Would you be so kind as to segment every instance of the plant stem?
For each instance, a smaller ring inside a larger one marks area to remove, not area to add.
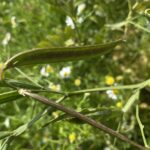
[[[139,108],[137,104],[136,106],[136,118],[140,128],[141,132],[141,133],[145,147],[150,148],[148,144],[147,143],[146,138],[144,132],[144,126],[141,121],[139,115]]]
[[[129,12],[128,13],[128,17],[127,15],[126,21],[127,23],[125,24],[124,35],[124,39],[127,39],[128,26],[128,21],[132,19],[132,8],[131,1],[129,0],[127,0]]]
[[[150,30],[146,28],[145,28],[139,24],[136,23],[132,21],[128,21],[128,23],[133,25],[137,28],[140,29],[145,32],[150,33]]]
[[[83,90],[76,91],[65,93],[68,95],[66,96],[71,96],[85,93],[98,92],[102,91],[111,90],[118,89],[116,90],[129,89],[139,89],[139,90],[143,88],[149,84],[150,84],[150,79],[149,79],[145,81],[140,83],[131,85],[117,86],[104,87],[100,88],[96,88]]]
[[[118,133],[110,128],[109,128],[102,124],[97,122],[94,120],[81,114],[77,112],[72,109],[67,108],[62,105],[55,102],[37,94],[29,92],[30,91],[24,90],[20,90],[19,93],[25,96],[28,96],[33,98],[44,104],[51,106],[66,113],[83,121],[103,131],[107,133],[120,139],[121,140],[129,143],[137,148],[141,150],[147,150],[147,148],[146,148],[141,145],[140,145],[137,143],[128,139],[128,138],[123,135],[119,133]]]

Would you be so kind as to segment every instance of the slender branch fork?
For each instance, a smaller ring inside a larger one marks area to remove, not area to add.
[[[111,129],[99,122],[99,123],[92,119],[75,111],[72,109],[67,108],[62,105],[55,102],[49,99],[35,93],[31,93],[30,91],[22,89],[21,90],[20,88],[19,93],[24,96],[28,96],[33,98],[46,105],[51,106],[68,114],[71,116],[75,117],[91,125],[92,126],[97,128],[115,137],[116,137],[121,140],[129,143],[135,147],[141,150],[148,150],[148,149],[141,145],[133,141],[132,141],[125,136]]]

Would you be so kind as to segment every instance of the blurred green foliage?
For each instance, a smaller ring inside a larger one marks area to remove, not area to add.
[[[150,77],[150,18],[149,14],[150,2],[139,0],[74,0],[32,0],[28,1],[22,0],[0,0],[0,63],[2,63],[15,54],[25,50],[40,47],[74,46],[83,45],[87,45],[104,43],[108,41],[113,41],[117,39],[127,39],[126,44],[117,46],[114,51],[104,56],[94,59],[83,61],[54,64],[40,65],[32,67],[22,67],[19,69],[9,71],[4,75],[8,78],[26,82],[36,84],[56,90],[69,91],[100,87],[108,85],[122,85],[136,83],[146,80]],[[68,150],[82,149],[97,150],[102,149],[106,150],[135,149],[126,143],[120,143],[119,139],[114,143],[114,138],[76,120],[67,121],[61,121],[54,123],[42,128],[43,125],[63,113],[59,111],[55,111],[42,118],[28,130],[14,140],[11,144],[11,150],[25,150],[29,149],[40,150],[58,149],[63,150],[70,149]],[[117,98],[112,98],[109,91],[105,92],[98,92],[90,94],[86,94],[69,98],[63,102],[64,105],[80,111],[84,109],[98,109],[97,113],[92,113],[91,116],[94,120],[100,121],[109,127],[115,130],[119,129],[120,132],[126,135],[131,139],[143,145],[141,134],[135,116],[135,107],[125,114],[121,111],[122,105],[125,104],[134,91],[129,91],[120,90],[113,93]],[[37,114],[48,107],[40,104],[29,99],[25,99],[10,103],[0,105],[0,131],[11,131],[28,122]],[[140,109],[140,114],[141,120],[145,127],[145,136],[150,146],[149,124],[150,108],[149,98],[150,100],[150,93],[142,90],[139,103]],[[51,94],[45,94],[48,98],[59,99],[59,95]],[[0,88],[0,93],[9,90],[6,88]],[[107,76],[110,81],[106,82]],[[66,66],[70,68],[65,70]]]

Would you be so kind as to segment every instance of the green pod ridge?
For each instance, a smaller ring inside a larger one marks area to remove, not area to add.
[[[15,67],[29,65],[41,64],[50,63],[62,62],[67,61],[71,61],[84,59],[92,57],[99,55],[103,55],[105,53],[109,51],[117,45],[122,43],[124,41],[122,40],[118,40],[116,41],[104,44],[101,44],[89,46],[70,47],[44,48],[39,48],[30,50],[23,52],[17,54],[11,58],[5,63],[5,67],[4,70]]]

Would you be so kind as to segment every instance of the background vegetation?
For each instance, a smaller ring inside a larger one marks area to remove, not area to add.
[[[149,79],[150,75],[150,41],[150,15],[149,11],[150,5],[150,1],[134,0],[61,0],[32,0],[28,1],[22,0],[0,0],[0,65],[16,53],[29,49],[40,47],[78,46],[104,43],[109,41],[113,41],[117,39],[126,39],[127,42],[123,45],[119,45],[110,53],[98,58],[73,62],[67,62],[56,64],[37,65],[33,67],[21,67],[6,72],[5,77],[11,79],[42,86],[58,91],[73,91],[92,88],[116,85],[127,85],[141,82]],[[68,120],[51,123],[43,127],[48,122],[63,114],[62,112],[56,110],[52,114],[50,112],[39,120],[30,128],[20,135],[16,137],[11,144],[10,149],[16,150],[35,149],[45,150],[50,149],[54,150],[58,149],[63,150],[70,149],[68,150],[82,149],[97,150],[102,149],[106,150],[123,149],[135,149],[127,143],[121,142],[106,134],[92,127],[77,120]],[[101,122],[109,127],[122,133],[138,143],[144,145],[140,129],[135,114],[135,103],[125,114],[122,110],[130,97],[134,94],[134,90],[108,90],[103,92],[87,93],[66,99],[63,104],[68,107],[73,108],[77,111],[89,110],[87,111],[97,110],[93,113],[87,114],[94,119]],[[0,131],[11,131],[28,122],[35,116],[48,107],[29,99],[24,99],[0,105]],[[144,133],[147,142],[150,146],[150,129],[149,125],[150,107],[150,97],[149,88],[141,90],[139,100],[140,117],[141,121],[144,126]],[[45,94],[45,96],[58,100],[61,96],[54,94]],[[0,88],[0,93],[12,90],[7,88]]]

